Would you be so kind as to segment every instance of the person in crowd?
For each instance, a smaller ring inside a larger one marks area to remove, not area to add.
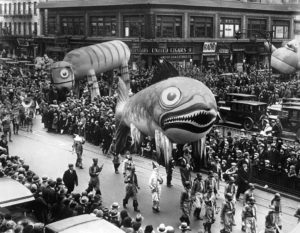
[[[63,181],[65,186],[66,186],[68,190],[68,194],[72,193],[74,191],[74,187],[77,186],[78,186],[78,177],[76,171],[74,169],[74,165],[72,164],[70,164],[68,165],[69,169],[64,172],[63,177]]]
[[[8,142],[6,137],[3,133],[3,135],[1,135],[0,146],[1,153],[4,153],[5,155],[9,155],[9,151]]]
[[[98,164],[98,160],[97,158],[93,158],[93,164],[89,169],[90,180],[88,186],[87,190],[85,191],[88,193],[94,190],[95,188],[96,193],[101,195],[100,186],[100,181],[99,176],[103,168],[104,164],[102,164],[99,168]]]
[[[112,139],[113,135],[111,134],[113,133],[108,121],[107,120],[104,124],[104,128],[103,126],[101,133],[101,138],[103,139],[102,144],[103,142],[102,147],[102,151],[104,155],[107,155]]]
[[[135,172],[135,168],[131,168],[133,169],[127,170],[127,174],[125,178],[124,182],[126,185],[126,192],[125,197],[123,200],[123,207],[126,208],[126,206],[128,203],[129,198],[131,198],[133,199],[133,203],[134,211],[139,212],[138,206],[137,195],[138,189],[139,189],[137,176]]]
[[[175,167],[175,161],[172,157],[169,162],[169,164],[166,168],[167,178],[167,187],[171,187],[173,186],[171,182],[172,181],[172,177],[173,171]]]
[[[194,202],[195,209],[194,210],[194,217],[198,220],[202,220],[200,216],[203,203],[203,194],[205,193],[205,189],[203,180],[202,179],[202,175],[199,173],[197,173],[196,177],[194,180],[192,187],[191,195],[192,195]]]
[[[160,205],[161,187],[162,182],[163,184],[163,179],[160,174],[159,171],[158,165],[153,162],[152,161],[153,169],[152,173],[149,179],[149,184],[152,195],[152,206],[153,212],[157,213],[160,212]]]

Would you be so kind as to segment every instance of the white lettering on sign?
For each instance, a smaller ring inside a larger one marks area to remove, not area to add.
[[[217,42],[204,42],[203,49],[203,53],[214,53],[216,50]]]

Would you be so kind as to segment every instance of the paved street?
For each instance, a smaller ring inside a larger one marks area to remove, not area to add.
[[[55,179],[63,174],[70,162],[75,163],[76,155],[71,153],[72,147],[72,137],[68,135],[60,135],[46,132],[43,128],[40,122],[40,118],[38,115],[33,129],[33,133],[29,133],[21,130],[18,135],[13,135],[13,142],[9,144],[11,155],[18,155],[25,159],[25,163],[30,165],[31,169],[41,176],[46,175]],[[159,214],[152,213],[151,204],[151,196],[148,185],[148,181],[152,168],[151,161],[140,157],[133,157],[136,164],[136,170],[139,182],[140,190],[138,194],[139,207],[143,216],[145,217],[144,224],[152,224],[156,227],[161,223],[178,227],[181,213],[179,207],[179,200],[182,189],[179,172],[176,170],[174,175],[173,182],[174,186],[168,189],[164,183],[162,191],[161,210]],[[121,204],[125,192],[124,187],[123,178],[121,174],[115,175],[111,159],[104,157],[100,152],[99,148],[88,143],[84,144],[84,157],[83,162],[84,166],[83,170],[77,170],[79,177],[79,186],[76,190],[80,192],[86,188],[89,179],[88,168],[91,164],[94,157],[99,158],[99,164],[105,163],[101,176],[101,189],[105,205],[109,206],[112,202],[116,201]],[[297,207],[298,203],[292,200],[286,198],[282,198],[283,208],[283,220],[284,232],[288,233],[291,230],[296,226],[297,220],[293,215]],[[264,230],[264,220],[268,210],[269,205],[273,195],[259,190],[255,191],[258,209],[258,219],[259,231]],[[241,201],[237,206],[236,221],[237,225],[233,232],[240,232],[241,226]],[[192,220],[191,226],[194,232],[199,232],[199,229],[203,229],[202,221],[196,221]],[[215,233],[219,232],[219,215],[213,227],[211,231]],[[218,201],[218,207],[223,199],[223,193],[224,183],[222,183],[220,190],[220,197]],[[135,217],[131,200],[128,205],[129,212]],[[164,169],[160,169],[164,175],[164,181],[166,181]]]

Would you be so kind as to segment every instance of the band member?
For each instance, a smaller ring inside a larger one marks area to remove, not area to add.
[[[173,158],[171,158],[169,162],[169,164],[166,168],[167,178],[167,187],[172,187],[173,185],[171,184],[173,171],[175,166],[175,162]]]
[[[195,208],[193,216],[199,220],[201,220],[201,219],[200,215],[203,202],[203,195],[205,190],[204,189],[204,182],[203,182],[201,174],[197,173],[197,177],[195,179],[193,183],[192,190],[192,194],[194,201]]]
[[[215,209],[211,200],[207,200],[206,202],[205,200],[205,207],[204,224],[203,222],[205,232],[203,233],[211,233],[211,226],[215,221]]]
[[[282,219],[281,221],[282,210],[281,201],[281,197],[279,193],[276,193],[274,197],[271,202],[271,206],[274,206],[274,211],[275,223],[279,228],[281,231],[282,227]]]
[[[137,177],[135,172],[135,168],[131,168],[133,169],[127,170],[127,174],[125,178],[124,182],[126,185],[126,194],[124,199],[123,200],[123,207],[126,208],[126,206],[128,203],[129,198],[131,198],[132,196],[133,202],[134,211],[139,212],[138,206],[137,195],[138,189],[139,189]]]
[[[152,193],[152,208],[154,212],[160,212],[160,201],[161,189],[161,185],[163,182],[163,180],[159,172],[159,170],[158,165],[153,162],[152,163],[153,167],[153,171],[150,177],[149,182],[150,189]]]
[[[98,163],[98,159],[96,158],[93,159],[93,164],[89,169],[90,179],[87,190],[85,191],[88,193],[94,190],[95,188],[96,193],[101,195],[100,186],[100,182],[99,175],[101,172],[103,168],[103,163],[99,168]]]
[[[228,193],[221,209],[221,223],[223,226],[222,232],[225,233],[231,233],[232,231],[233,220],[233,216],[235,211],[234,206],[232,202],[232,194],[230,193]]]
[[[83,149],[83,145],[85,142],[85,140],[81,137],[79,135],[75,135],[74,140],[74,142],[72,148],[72,154],[75,149],[75,151],[77,156],[77,160],[76,161],[75,166],[81,168],[79,169],[83,169],[82,160]]]
[[[249,201],[251,197],[255,198],[254,195],[254,191],[255,187],[254,184],[250,183],[249,185],[249,189],[246,190],[244,194],[244,203],[243,203],[244,205],[248,204]]]
[[[135,165],[132,159],[132,156],[129,151],[126,151],[125,154],[126,158],[123,163],[123,173],[124,177],[126,176],[126,172],[127,170],[131,170],[134,166],[135,168]]]
[[[192,200],[191,189],[191,185],[189,181],[186,181],[185,186],[184,184],[185,191],[182,192],[180,200],[180,207],[182,211],[182,216],[180,217],[180,221],[182,222],[186,222],[188,226],[189,224],[190,226],[190,221],[189,217],[191,212],[193,202]]]
[[[209,171],[208,176],[204,183],[205,185],[205,190],[207,191],[209,186],[211,186],[215,195],[217,195],[218,194],[217,183],[216,179],[215,179],[213,171]]]
[[[274,213],[274,207],[269,207],[271,208],[268,213],[268,214],[265,219],[265,229],[264,233],[275,233],[277,232],[275,220]]]
[[[257,211],[254,197],[252,197],[249,199],[249,203],[244,206],[242,213],[242,224],[245,224],[243,225],[242,226],[242,230],[246,232],[247,233],[257,233]]]

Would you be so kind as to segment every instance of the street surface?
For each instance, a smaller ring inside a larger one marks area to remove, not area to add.
[[[51,133],[47,133],[40,121],[40,115],[34,121],[33,133],[27,132],[20,130],[18,135],[12,135],[13,142],[9,143],[10,155],[17,155],[24,159],[26,164],[30,165],[30,169],[37,173],[40,177],[46,175],[54,180],[58,177],[62,177],[63,173],[67,168],[69,163],[75,163],[76,159],[76,154],[72,152],[72,146],[73,140],[71,135],[62,135]],[[181,212],[179,206],[180,194],[183,189],[181,183],[179,171],[177,168],[173,174],[173,187],[169,188],[165,185],[166,181],[165,169],[161,168],[161,172],[164,176],[164,183],[162,187],[161,206],[161,212],[157,214],[152,212],[151,203],[151,195],[148,182],[152,169],[151,160],[146,159],[141,157],[133,156],[133,159],[136,164],[136,171],[138,178],[140,189],[138,195],[139,208],[144,218],[143,226],[151,224],[156,228],[161,223],[167,225],[171,225],[178,229]],[[77,173],[79,177],[79,185],[75,191],[80,192],[84,191],[87,187],[89,179],[88,169],[92,162],[92,158],[99,157],[99,166],[104,162],[104,167],[100,176],[103,199],[104,205],[108,207],[116,201],[122,206],[122,200],[125,195],[125,187],[122,174],[115,174],[111,158],[104,157],[99,148],[86,142],[84,145],[83,170],[77,169]],[[259,190],[255,190],[258,213],[258,228],[259,232],[264,231],[264,222],[273,194]],[[283,232],[287,233],[293,229],[297,223],[297,219],[293,216],[299,203],[290,199],[282,198],[283,212]],[[236,225],[233,231],[234,233],[241,232],[241,215],[242,201],[239,201],[236,206]],[[192,232],[203,232],[203,221],[195,221],[191,216],[191,224]],[[218,214],[216,221],[212,227],[212,233],[220,233],[220,219]],[[221,181],[220,194],[218,201],[218,207],[220,207],[223,200],[224,183]],[[130,214],[135,218],[135,213],[132,206],[132,200],[130,200],[127,206]],[[205,214],[203,209],[201,215]]]

